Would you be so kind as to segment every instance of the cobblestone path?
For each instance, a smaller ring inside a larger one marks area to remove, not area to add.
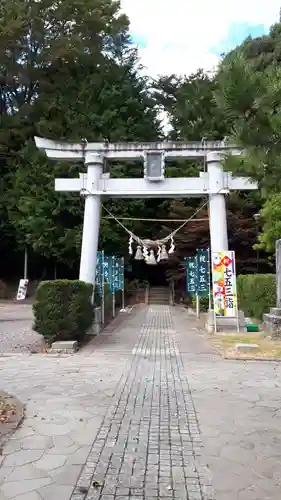
[[[281,364],[261,362],[230,362],[222,359],[214,353],[203,334],[198,331],[193,318],[182,308],[171,308],[164,306],[139,307],[122,314],[84,349],[73,356],[36,355],[22,354],[0,355],[0,389],[17,396],[26,408],[24,422],[0,452],[0,500],[262,500],[280,500],[281,484],[281,436]],[[213,479],[214,495],[210,479],[210,469]]]
[[[133,350],[133,359],[129,373],[123,377],[118,387],[116,398],[100,428],[87,462],[72,496],[70,500],[91,500],[140,499],[209,500],[213,498],[207,471],[200,463],[202,446],[196,414],[177,343],[169,308],[155,307],[149,309],[140,331],[139,341]],[[89,491],[87,495],[80,492]]]

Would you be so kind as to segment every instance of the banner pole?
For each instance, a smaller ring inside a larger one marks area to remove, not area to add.
[[[196,316],[198,320],[200,316],[200,300],[198,292],[199,290],[199,263],[198,248],[196,251],[195,261],[196,263]]]
[[[239,313],[238,295],[237,290],[237,283],[236,266],[236,256],[234,251],[233,253],[234,271],[235,279],[236,285],[235,283],[236,295],[236,311],[237,325],[237,329],[238,333],[240,332],[240,328]]]
[[[102,287],[102,324],[106,323],[105,322],[105,297],[104,288],[105,290],[104,283],[104,252],[103,250],[101,255],[102,267]]]
[[[113,256],[112,259],[112,278],[111,276],[112,285],[111,283],[112,289],[112,306],[113,318],[115,318],[115,311],[116,313],[115,306],[115,256]]]
[[[198,320],[200,317],[200,298],[198,293],[196,293],[196,314]]]
[[[112,300],[113,314],[113,318],[115,318],[116,309],[115,304],[115,291],[113,291]]]
[[[210,267],[212,275],[212,280],[213,298],[213,309],[214,327],[214,332],[216,335],[217,331],[217,322],[215,306],[214,288],[214,282],[213,265],[213,255],[214,254],[210,253],[210,261],[211,259]]]

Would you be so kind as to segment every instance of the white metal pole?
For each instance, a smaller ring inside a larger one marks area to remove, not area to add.
[[[212,270],[211,265],[210,252],[210,248],[208,248],[208,258],[209,274],[209,311],[210,311],[212,306],[211,295],[211,276]]]
[[[105,296],[104,289],[105,291],[104,282],[104,251],[102,251],[101,256],[101,261],[102,261],[101,265],[102,273],[101,277],[102,283],[102,305],[101,303],[102,309],[102,324],[106,323],[105,322]]]
[[[236,257],[235,252],[232,253],[234,264],[234,271],[236,282],[236,313],[237,329],[238,333],[240,332],[240,328],[239,307],[238,299],[237,286],[237,282],[236,265]]]
[[[197,292],[196,297],[196,314],[198,320],[200,316],[200,298]]]
[[[25,248],[24,259],[24,279],[28,279],[28,253],[27,248]]]
[[[122,310],[126,309],[125,308],[125,288],[124,271],[124,257],[122,257],[122,261],[121,259],[123,272],[122,281]]]
[[[213,310],[214,326],[214,332],[216,335],[217,331],[217,320],[215,306],[214,288],[214,283],[213,272],[212,275],[212,281],[213,297]],[[213,259],[211,255],[211,267],[213,264]]]
[[[112,268],[111,272],[112,274],[111,278],[112,284],[111,282],[112,290],[112,306],[113,318],[115,318],[116,309],[115,292],[115,258],[113,255],[112,260]]]
[[[115,318],[115,314],[116,310],[115,305],[116,305],[115,298],[115,293],[113,290],[112,299],[112,304],[113,314],[113,318]]]
[[[103,157],[97,154],[87,154],[85,160],[85,162],[88,167],[87,172],[87,184],[85,194],[86,197],[85,202],[84,217],[82,243],[80,267],[79,279],[88,283],[95,284],[95,279],[97,256],[99,235],[100,217],[100,196],[91,194],[92,190],[99,190],[100,179],[103,165]]]
[[[239,314],[239,310],[237,305],[237,312],[236,310],[237,316],[237,330],[239,334],[240,332],[240,327]]]

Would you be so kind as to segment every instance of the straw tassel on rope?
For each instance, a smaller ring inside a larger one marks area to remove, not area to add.
[[[133,255],[133,250],[132,246],[133,242],[133,236],[131,235],[129,239],[129,255]]]

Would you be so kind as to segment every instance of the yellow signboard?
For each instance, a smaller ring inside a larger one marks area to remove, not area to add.
[[[235,253],[232,251],[218,252],[213,253],[212,258],[213,293],[215,315],[219,317],[237,317],[237,312],[238,308],[237,303],[236,270],[235,263]]]

